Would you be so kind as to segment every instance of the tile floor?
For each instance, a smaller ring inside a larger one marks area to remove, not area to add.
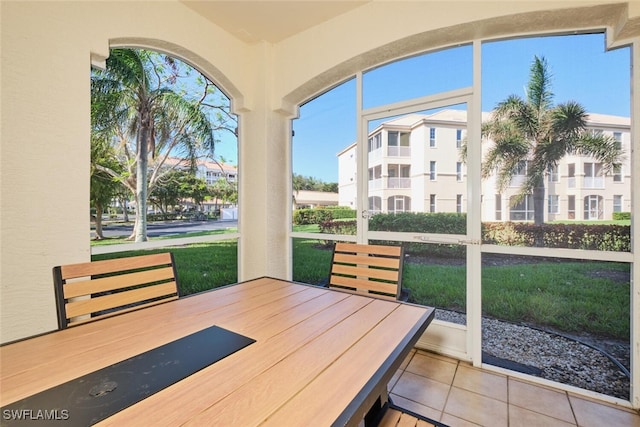
[[[413,350],[389,384],[390,396],[396,405],[452,427],[482,426],[493,427],[579,426],[584,427],[623,426],[640,427],[640,415],[632,410],[595,402],[587,398],[563,391],[532,384],[522,380],[478,369],[464,362],[420,350]]]

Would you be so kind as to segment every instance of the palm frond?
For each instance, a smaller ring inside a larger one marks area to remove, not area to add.
[[[530,75],[527,90],[527,97],[529,105],[540,115],[551,108],[554,94],[551,90],[551,82],[552,76],[545,58],[541,57],[535,56],[530,68]]]

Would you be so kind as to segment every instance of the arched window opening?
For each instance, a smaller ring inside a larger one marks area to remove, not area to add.
[[[94,259],[113,258],[132,255],[127,250],[127,242],[146,243],[157,249],[159,238],[183,238],[196,231],[201,234],[237,233],[237,192],[238,170],[237,143],[237,118],[231,111],[230,99],[206,76],[180,59],[150,50],[127,48],[111,49],[105,69],[91,69],[91,202],[92,206]],[[216,242],[207,243],[208,247],[188,247],[172,248],[181,276],[182,295],[237,281],[237,246],[235,241],[219,237]],[[204,252],[222,252],[229,262],[215,266],[205,262]],[[191,261],[202,256],[200,265]],[[191,262],[179,262],[189,257]],[[221,226],[222,219],[230,220]]]

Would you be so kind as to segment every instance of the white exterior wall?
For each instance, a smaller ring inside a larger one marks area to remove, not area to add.
[[[382,123],[382,147],[369,155],[369,168],[382,165],[382,181],[376,183],[375,191],[369,186],[369,196],[382,197],[382,212],[388,212],[387,198],[391,196],[411,196],[411,208],[404,210],[414,212],[430,212],[430,195],[436,195],[436,212],[457,212],[457,195],[462,195],[462,212],[466,212],[466,165],[462,163],[462,181],[457,178],[457,163],[462,161],[456,142],[458,129],[462,129],[462,140],[466,135],[466,112],[447,110],[428,116],[413,116]],[[584,198],[593,195],[603,198],[600,220],[612,220],[614,195],[622,196],[622,211],[630,212],[631,192],[630,143],[629,118],[608,117],[615,125],[603,122],[608,116],[594,115],[598,120],[588,122],[588,129],[602,129],[605,135],[612,136],[615,131],[621,133],[621,146],[624,152],[622,167],[622,182],[615,182],[611,172],[602,178],[602,186],[591,188],[585,186],[584,164],[588,162],[595,163],[594,159],[584,156],[567,156],[558,164],[558,182],[546,182],[545,221],[573,219],[586,220],[584,213]],[[482,221],[510,221],[510,198],[518,194],[521,181],[514,180],[512,185],[503,192],[497,191],[496,176],[491,176],[483,180],[482,189],[483,200]],[[340,200],[355,200],[355,188],[351,179],[356,167],[354,152],[355,145],[338,155],[339,171],[339,184]],[[388,156],[388,131],[410,132],[410,156]],[[387,184],[389,165],[408,164],[411,168],[411,184],[409,188],[393,188]],[[557,214],[548,213],[548,199],[549,195],[557,195],[559,209]],[[569,187],[568,167],[570,163],[575,165],[575,187]],[[575,218],[569,218],[568,200],[571,195],[575,197]],[[436,128],[436,144],[433,148],[430,143],[430,128]],[[436,179],[431,181],[430,163],[436,161]],[[496,214],[496,198],[500,196],[501,218]],[[484,153],[490,148],[490,142],[485,142],[483,147]],[[410,123],[400,127],[399,122]]]
[[[354,144],[338,154],[339,172],[339,177],[338,184],[339,188],[338,205],[355,209],[357,200],[357,187],[356,183],[357,175],[356,146]]]

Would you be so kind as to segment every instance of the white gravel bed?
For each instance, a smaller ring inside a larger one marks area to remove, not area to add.
[[[629,399],[630,381],[621,368],[603,353],[581,342],[551,333],[524,326],[487,318],[482,318],[483,352],[492,356],[520,364],[533,368],[529,374],[565,384],[627,400]],[[435,319],[461,324],[466,324],[466,315],[444,310],[436,310]]]

